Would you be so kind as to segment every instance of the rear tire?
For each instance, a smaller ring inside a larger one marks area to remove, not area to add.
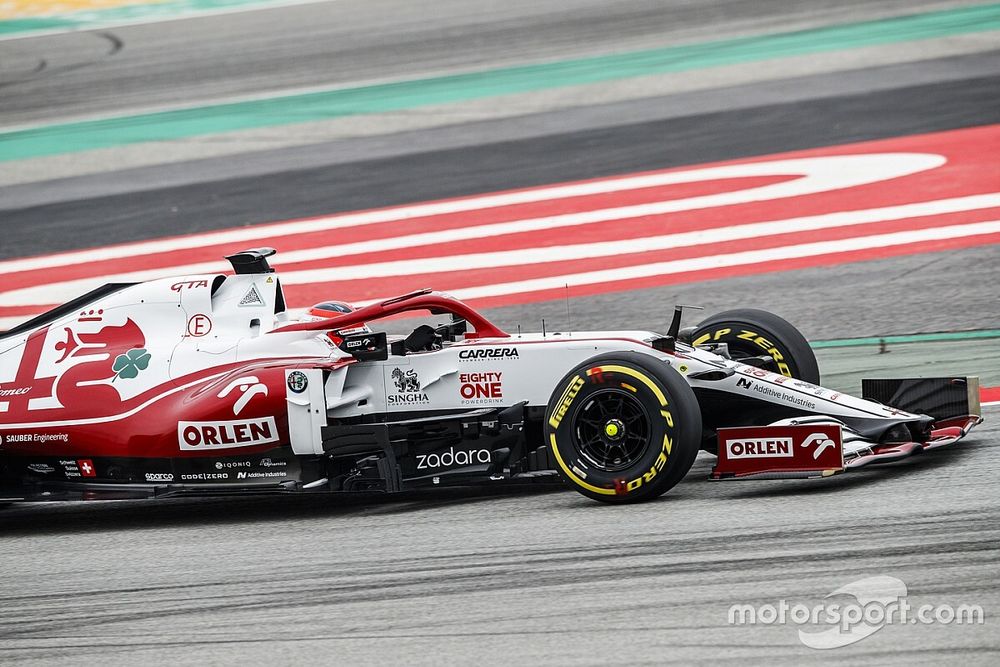
[[[660,496],[683,479],[695,460],[702,435],[701,415],[696,397],[684,378],[666,363],[640,353],[626,352],[599,355],[577,366],[558,383],[549,401],[545,416],[544,433],[561,477],[581,494],[604,503],[620,504],[644,501]]]
[[[766,311],[754,309],[735,309],[713,315],[698,325],[693,334],[693,344],[697,346],[712,343],[725,343],[733,359],[737,361],[742,357],[771,356],[781,374],[815,384],[820,385],[820,374],[816,358],[805,337],[792,325],[781,317]]]

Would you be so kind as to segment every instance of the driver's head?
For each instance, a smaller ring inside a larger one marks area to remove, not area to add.
[[[313,305],[309,310],[305,319],[314,320],[326,319],[353,312],[356,310],[352,305],[345,302],[333,301],[326,301]],[[341,335],[348,335],[364,333],[371,333],[371,329],[363,323],[357,326],[347,329],[336,331]]]

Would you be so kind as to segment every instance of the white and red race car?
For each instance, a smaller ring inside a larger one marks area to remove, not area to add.
[[[268,264],[271,248],[231,255],[235,275],[212,274],[105,286],[0,335],[0,481],[3,500],[122,498],[222,493],[397,491],[443,484],[487,484],[558,476],[584,495],[614,504],[659,497],[684,477],[701,448],[719,454],[713,479],[823,477],[953,443],[980,421],[974,378],[884,381],[871,386],[881,403],[821,388],[815,357],[802,335],[778,316],[755,310],[728,311],[681,332],[679,308],[666,335],[647,331],[506,333],[468,306],[444,294],[423,290],[357,309],[331,303],[296,321],[288,315],[279,279]],[[443,325],[421,325],[406,337],[369,329],[379,319],[414,311],[451,316]]]

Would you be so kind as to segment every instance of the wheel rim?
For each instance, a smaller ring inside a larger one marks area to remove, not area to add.
[[[576,415],[574,434],[578,451],[585,460],[599,469],[609,472],[616,472],[630,467],[643,456],[649,443],[650,421],[646,409],[634,394],[618,389],[601,389],[589,396]]]

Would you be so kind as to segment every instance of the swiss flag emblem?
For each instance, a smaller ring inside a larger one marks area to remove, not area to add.
[[[96,471],[92,461],[93,460],[78,460],[77,465],[82,477],[96,477]]]

